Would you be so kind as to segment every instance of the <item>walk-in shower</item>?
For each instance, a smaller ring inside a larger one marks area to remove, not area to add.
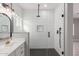
[[[31,3],[27,4],[20,4],[20,6],[26,5],[26,10],[28,10],[24,12],[24,16],[23,20],[24,19],[23,21],[24,29],[30,33],[29,45],[30,51],[30,55],[33,56],[55,56],[64,55],[64,3]],[[58,33],[57,35],[57,31],[58,29]]]

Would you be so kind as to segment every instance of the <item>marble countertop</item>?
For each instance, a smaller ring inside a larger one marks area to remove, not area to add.
[[[2,44],[4,43],[0,44],[0,56],[7,56],[20,46],[22,44],[25,42],[25,38],[12,38],[11,43],[8,45]]]

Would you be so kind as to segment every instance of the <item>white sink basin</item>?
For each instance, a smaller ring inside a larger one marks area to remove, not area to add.
[[[13,44],[13,40],[4,40],[0,42],[0,47],[6,47],[7,45],[12,45]],[[9,42],[8,44],[7,42]],[[7,43],[7,44],[6,43]]]
[[[8,54],[10,51],[11,53],[11,51],[15,46],[15,42],[11,41],[9,44],[5,44],[5,43],[0,44],[0,52],[1,56],[3,54]]]

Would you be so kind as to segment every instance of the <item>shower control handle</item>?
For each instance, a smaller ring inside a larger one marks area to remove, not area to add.
[[[50,38],[50,32],[48,32],[48,38]]]
[[[59,35],[59,46],[61,49],[61,28],[60,26],[56,33]]]

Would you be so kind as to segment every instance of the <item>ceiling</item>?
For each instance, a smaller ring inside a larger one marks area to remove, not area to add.
[[[38,6],[38,4],[36,3],[18,3],[16,4],[22,8],[22,9],[26,10],[30,9],[29,10],[33,9],[31,10],[37,10]],[[56,8],[59,4],[60,3],[40,3],[40,9],[47,9],[47,10]],[[46,4],[47,7],[45,7]]]
[[[23,9],[26,10],[30,9],[29,10],[33,9],[31,10],[37,10],[38,6],[38,4],[36,3],[17,3],[15,4],[19,6]],[[40,9],[47,9],[47,10],[51,9],[55,9],[60,3],[40,3]],[[78,13],[79,11],[79,3],[74,3],[73,6],[73,11],[74,13]],[[44,7],[44,5],[47,5],[47,7]]]

